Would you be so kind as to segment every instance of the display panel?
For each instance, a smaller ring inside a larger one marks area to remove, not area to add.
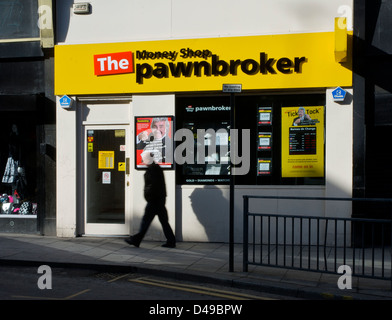
[[[173,154],[173,137],[174,133],[173,122],[173,116],[150,116],[146,117],[135,117],[135,148],[136,152],[135,159],[135,165],[136,169],[143,169],[147,168],[146,159],[151,155],[156,163],[160,165],[164,169],[172,169],[174,165]]]
[[[229,121],[219,120],[213,123],[209,121],[204,121],[201,120],[197,121],[185,121],[183,127],[192,131],[194,139],[193,148],[193,162],[183,164],[182,172],[186,177],[186,183],[220,183],[229,182],[230,168],[229,141],[229,130],[230,126]]]
[[[182,148],[184,143],[188,147],[184,150],[183,155],[186,160],[177,166],[177,178],[180,183],[189,184],[228,184],[230,181],[230,109],[229,99],[225,98],[210,97],[208,98],[186,98],[177,100],[180,102],[177,107],[178,120],[177,125],[182,129],[186,131],[188,137],[193,137],[182,142],[177,142],[177,148]]]
[[[235,94],[235,128],[240,135],[247,130],[250,134],[249,139],[239,140],[237,152],[239,156],[243,157],[240,166],[245,166],[247,160],[249,170],[235,176],[235,185],[325,185],[324,167],[325,103],[325,94],[321,93],[311,94],[298,94],[263,95]],[[189,97],[184,96],[176,98],[176,125],[178,129],[187,128],[191,131],[186,139],[192,140],[192,152],[188,149],[186,154],[191,155],[193,163],[187,163],[179,164],[176,160],[176,183],[181,184],[230,184],[230,163],[227,163],[226,171],[221,170],[226,166],[215,157],[216,163],[196,162],[201,150],[197,148],[198,139],[204,140],[196,130],[211,128],[214,132],[226,126],[230,133],[230,96],[207,96]],[[301,105],[307,110],[311,120],[303,118],[301,123],[294,124],[294,120],[298,117],[298,110]],[[220,157],[224,154],[221,150],[227,146],[216,144],[216,152],[222,161],[231,160]],[[176,155],[185,138],[181,141],[176,141]],[[291,164],[293,171],[287,175],[287,169]],[[217,140],[223,138],[216,134]],[[230,152],[230,135],[228,141]],[[203,151],[207,154],[206,145]],[[316,169],[316,173],[311,172]]]
[[[258,124],[259,126],[266,125],[272,125],[272,109],[271,107],[267,107],[263,106],[265,107],[259,107],[258,110]]]
[[[262,158],[264,159],[259,158],[257,162],[257,174],[258,176],[267,175],[271,175],[272,171],[272,159],[268,158],[270,159]]]
[[[263,150],[271,150],[272,146],[272,133],[270,132],[259,132],[258,137],[258,150],[262,151]]]
[[[288,107],[282,108],[282,151],[282,177],[324,177],[324,106],[301,106],[299,107]]]

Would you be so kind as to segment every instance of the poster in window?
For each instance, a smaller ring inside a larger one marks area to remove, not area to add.
[[[259,107],[258,110],[258,124],[259,126],[268,125],[272,125],[272,107]]]
[[[135,146],[136,151],[135,162],[136,169],[145,169],[150,158],[151,158],[164,169],[172,169],[173,167],[173,122],[173,116],[150,116],[146,117],[135,117],[135,133],[136,137]]]
[[[269,151],[271,150],[272,142],[272,133],[270,132],[259,132],[258,135],[258,150],[261,151]]]
[[[324,177],[324,106],[299,106],[294,107],[286,107],[282,108],[281,128],[282,146],[282,177]]]
[[[272,169],[272,159],[270,158],[259,158],[257,164],[257,174],[258,176],[267,175],[271,175]]]
[[[98,169],[113,169],[114,167],[114,163],[115,155],[114,151],[99,151],[98,154]]]

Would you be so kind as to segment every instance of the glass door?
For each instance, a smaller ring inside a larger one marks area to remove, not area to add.
[[[85,131],[85,234],[89,235],[128,235],[130,231],[129,225],[130,211],[129,196],[130,198],[129,181],[129,130],[128,126],[86,126]]]

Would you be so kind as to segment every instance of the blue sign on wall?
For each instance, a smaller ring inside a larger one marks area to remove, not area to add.
[[[332,91],[333,100],[338,102],[339,101],[344,101],[345,97],[347,92],[343,89],[339,87],[338,87]]]
[[[61,107],[65,108],[69,108],[71,107],[72,99],[70,98],[66,95],[65,95],[60,98],[60,103]]]

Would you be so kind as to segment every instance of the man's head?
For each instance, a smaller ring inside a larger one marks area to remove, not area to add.
[[[163,117],[153,118],[151,125],[152,132],[154,136],[155,139],[162,139],[167,133],[169,129],[170,124],[167,118]]]
[[[304,107],[299,107],[298,112],[299,117],[302,118],[304,117],[306,112]]]

